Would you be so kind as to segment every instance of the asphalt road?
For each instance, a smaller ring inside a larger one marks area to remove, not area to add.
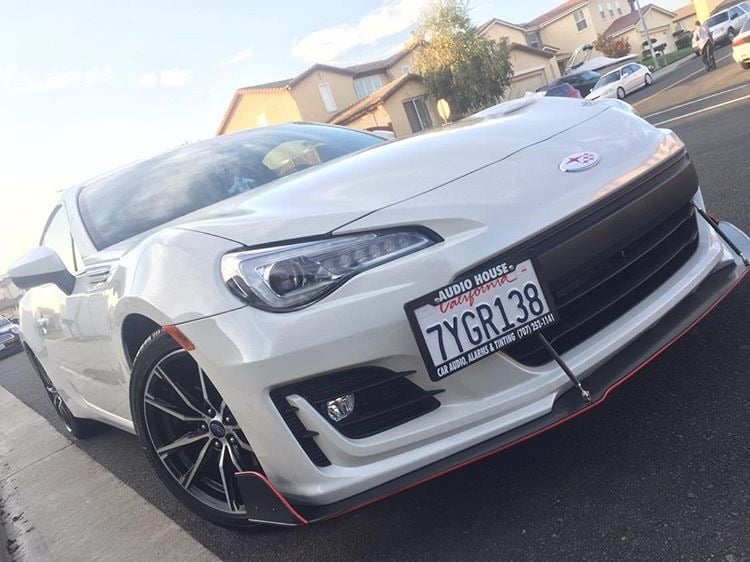
[[[203,544],[223,559],[379,559],[438,560],[473,559],[712,559],[732,561],[750,557],[750,387],[748,383],[750,355],[750,284],[745,285],[719,307],[705,322],[616,393],[604,405],[541,437],[420,487],[335,520],[295,530],[259,529],[239,533],[214,526],[186,512],[158,482],[132,436],[106,427],[98,436],[79,444],[81,448],[178,523]],[[653,123],[679,118],[667,124],[684,139],[698,168],[707,205],[716,214],[750,231],[749,165],[750,129],[750,100],[731,101],[749,94],[750,73],[729,59],[722,60],[718,71],[703,73],[697,58],[628,99]],[[18,355],[0,362],[0,384],[61,428],[24,356]],[[728,101],[732,103],[683,118],[685,114]],[[721,95],[677,109],[670,108],[717,93]],[[722,48],[716,58],[730,53]]]

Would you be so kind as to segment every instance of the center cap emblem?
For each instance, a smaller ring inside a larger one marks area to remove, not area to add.
[[[222,438],[226,435],[226,431],[224,427],[219,421],[213,421],[209,424],[209,428],[213,436],[217,438]]]
[[[576,172],[588,169],[599,163],[600,159],[599,155],[596,152],[584,151],[569,155],[560,162],[559,169],[564,172]]]

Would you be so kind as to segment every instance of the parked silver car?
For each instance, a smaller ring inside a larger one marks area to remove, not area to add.
[[[731,43],[742,27],[750,14],[750,3],[746,2],[741,3],[720,11],[714,14],[706,20],[705,24],[709,30],[715,43],[717,44]]]

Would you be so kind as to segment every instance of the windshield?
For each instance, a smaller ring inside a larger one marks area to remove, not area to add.
[[[714,26],[720,23],[727,21],[729,17],[727,12],[721,12],[711,17],[707,20],[705,25],[709,27],[709,28]]]
[[[618,71],[602,76],[597,82],[594,87],[594,89],[597,89],[612,83],[617,82],[620,78],[620,73],[621,72]]]
[[[256,129],[189,145],[164,155],[135,164],[84,187],[79,194],[79,209],[88,233],[97,249],[104,248],[182,216],[293,173],[383,142],[381,138],[363,132],[337,127],[303,124],[289,124],[273,127]]]

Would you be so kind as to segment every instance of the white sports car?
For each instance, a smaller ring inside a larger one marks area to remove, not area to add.
[[[50,217],[39,246],[10,268],[12,280],[28,290],[21,303],[21,329],[28,353],[67,429],[82,437],[96,420],[136,433],[163,483],[187,506],[212,521],[235,526],[258,522],[293,526],[331,517],[447,472],[551,428],[591,408],[696,323],[739,283],[747,271],[748,237],[728,223],[717,223],[705,213],[696,172],[682,142],[672,132],[651,126],[617,101],[533,98],[502,104],[447,128],[388,143],[365,132],[314,124],[286,124],[206,140],[125,168],[67,191]]]

